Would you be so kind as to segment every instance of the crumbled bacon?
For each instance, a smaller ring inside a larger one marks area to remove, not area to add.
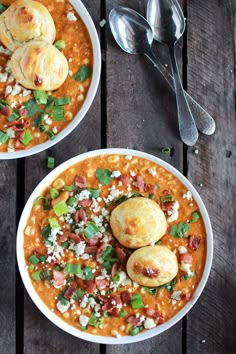
[[[98,247],[96,246],[89,246],[85,248],[85,253],[91,254],[92,253],[96,253],[98,249]]]
[[[113,308],[111,311],[111,315],[114,317],[118,317],[119,315],[119,309],[117,308]]]
[[[153,194],[155,191],[155,186],[151,184],[144,184],[144,192],[149,192],[147,193]]]
[[[196,251],[197,250],[199,246],[201,241],[201,237],[192,235],[191,237],[190,235],[189,242],[189,246],[192,250]]]
[[[92,203],[93,202],[91,198],[87,199],[85,199],[78,202],[78,206],[79,205],[86,208],[86,207],[90,207]]]
[[[70,300],[74,295],[76,291],[76,287],[72,285],[66,290],[66,291],[64,295],[64,298],[68,300]]]
[[[95,282],[98,288],[102,288],[101,289],[105,287],[106,285],[106,280],[104,279],[99,279],[95,278]]]
[[[192,264],[192,254],[190,253],[183,253],[185,254],[181,254],[179,257],[180,261],[182,261],[187,264]]]
[[[114,277],[114,275],[115,275],[117,271],[119,266],[118,263],[114,263],[112,266],[111,276]]]
[[[85,221],[87,220],[86,211],[85,213],[84,209],[81,208],[77,210],[74,216],[74,220],[77,224],[80,221]]]
[[[21,116],[27,116],[28,112],[28,110],[26,108],[22,107],[21,108],[20,107],[18,111],[20,115]]]
[[[124,186],[130,185],[131,183],[130,177],[127,175],[122,174],[122,175],[119,176],[119,181],[121,181]]]
[[[136,186],[139,190],[139,192],[144,192],[144,180],[142,176],[137,176],[136,179],[135,183],[134,181],[134,186]]]
[[[172,190],[169,188],[163,191],[164,196],[165,195],[171,195],[172,194]]]
[[[98,249],[97,252],[96,256],[96,260],[98,260],[101,256],[103,253],[104,249],[106,246],[105,242],[104,244],[103,242]]]
[[[165,321],[164,317],[161,315],[162,316],[158,317],[158,324],[163,324]]]
[[[161,206],[161,208],[164,213],[169,213],[167,212],[172,210],[175,203],[175,201],[173,201],[171,202],[161,203],[160,208]]]
[[[184,300],[189,301],[191,297],[191,294],[182,292],[181,295],[181,299]]]
[[[4,116],[8,116],[7,117],[11,115],[11,110],[9,106],[7,104],[5,107],[0,110],[0,113],[4,115]]]
[[[36,257],[40,257],[39,256],[43,255],[43,253],[40,248],[36,248],[33,253]]]
[[[65,282],[65,280],[66,274],[64,272],[60,271],[58,271],[54,269],[53,272],[53,279],[55,283],[56,286],[63,286]]]
[[[31,126],[31,122],[33,122],[29,119],[25,120],[24,119],[23,127],[25,128],[29,128]]]
[[[126,321],[131,324],[135,326],[140,326],[142,324],[142,320],[141,322],[140,317],[137,317],[133,315],[132,315],[128,317]]]
[[[126,258],[126,254],[123,249],[123,248],[117,246],[115,249],[115,253],[117,257],[120,261],[122,263],[124,262]]]
[[[115,296],[115,297],[111,299],[102,306],[102,310],[106,312],[111,313],[112,310],[117,307],[118,304],[121,304],[121,300],[119,295]]]
[[[98,235],[94,235],[89,241],[90,246],[98,246],[99,240],[99,239]]]
[[[20,140],[16,140],[15,144],[15,148],[18,149],[23,149],[24,148],[24,144],[21,143]]]
[[[128,303],[131,301],[132,297],[132,295],[129,291],[125,290],[126,291],[121,292],[121,294],[120,294],[122,302],[127,304]]]
[[[68,237],[67,238],[66,240],[65,238],[65,242],[67,239],[70,239],[74,241],[76,243],[78,243],[83,239],[82,234],[83,233],[77,234],[79,235],[72,233],[68,232],[70,231],[65,231],[63,234],[64,238]]]
[[[65,232],[61,235],[58,235],[57,237],[57,241],[60,243],[62,243],[68,240],[69,236],[68,237],[69,232],[65,231],[67,232]]]
[[[96,286],[93,280],[87,280],[86,283],[86,288],[85,288],[87,292],[91,294],[92,293],[93,293],[96,287]]]
[[[87,185],[86,178],[84,176],[76,175],[74,181],[75,186],[82,189],[87,187]]]
[[[149,307],[146,311],[146,315],[155,319],[161,317],[161,313],[157,310],[150,308]]]

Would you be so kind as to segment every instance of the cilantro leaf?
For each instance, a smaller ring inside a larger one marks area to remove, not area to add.
[[[44,111],[38,106],[38,105],[35,100],[31,99],[30,100],[24,103],[24,106],[27,111],[28,111],[27,116],[30,117],[34,116],[34,114],[39,113]]]
[[[92,73],[92,69],[89,67],[85,65],[82,65],[79,70],[73,77],[76,81],[82,82],[86,80],[91,74]]]
[[[172,236],[178,238],[187,238],[189,237],[185,234],[189,231],[190,227],[191,226],[187,223],[179,222],[178,225],[175,224],[171,226],[169,233]]]
[[[112,172],[111,171],[107,169],[100,168],[96,170],[96,177],[102,185],[106,185],[110,183],[110,182],[113,178],[111,176]]]

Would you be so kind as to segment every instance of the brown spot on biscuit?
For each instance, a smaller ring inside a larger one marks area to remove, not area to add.
[[[31,23],[33,21],[33,17],[32,14],[29,13],[27,7],[21,7],[18,12],[22,23]]]
[[[144,265],[138,264],[139,263],[134,263],[133,268],[133,272],[139,274],[141,273],[142,274],[146,277],[151,278],[151,279],[156,277],[160,272],[159,269]]]
[[[43,79],[41,78],[36,74],[35,77],[34,82],[36,86],[41,86],[43,83]]]

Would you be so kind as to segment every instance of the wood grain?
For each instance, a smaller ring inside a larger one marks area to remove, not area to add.
[[[70,158],[87,151],[96,149],[101,147],[101,116],[100,93],[100,87],[95,99],[89,111],[77,128],[62,141],[50,149],[35,156],[26,159],[26,176],[25,180],[26,192],[26,199],[43,177],[51,171],[47,167],[47,157],[51,156],[55,157],[56,166]],[[58,328],[44,317],[32,302],[26,293],[24,304],[25,308],[24,315],[24,354],[44,354],[48,353],[53,354],[79,353],[83,354],[94,353],[99,353],[99,345],[84,341],[69,335]],[[100,5],[98,1],[94,0],[87,0],[82,2],[84,3],[92,17],[99,33],[100,9]]]
[[[214,260],[210,277],[204,292],[192,311],[188,314],[187,331],[187,353],[235,353],[236,338],[232,331],[236,328],[236,306],[235,297],[236,291],[235,272],[236,240],[235,236],[236,226],[235,218],[236,210],[235,198],[236,194],[236,160],[235,149],[236,139],[234,62],[235,38],[235,1],[191,0],[188,4],[188,90],[209,112],[216,120],[216,134],[212,137],[205,137],[201,136],[196,146],[199,151],[198,155],[194,154],[191,148],[188,153],[189,178],[197,188],[209,211],[213,227],[214,237]]]
[[[144,56],[138,55],[130,55],[122,52],[115,42],[107,25],[107,54],[106,59],[107,81],[107,143],[108,147],[126,147],[144,151],[163,158],[180,170],[183,168],[182,161],[183,153],[182,144],[178,138],[177,118],[176,109],[175,98],[151,63]],[[156,353],[157,351],[161,353],[182,353],[182,321],[165,333],[140,343],[127,345],[113,346],[107,346],[106,354],[140,353]],[[107,8],[107,19],[110,10],[116,5],[126,6],[132,8],[145,16],[145,5],[143,1],[137,1],[131,0],[127,1],[117,0],[116,1],[106,0]],[[163,63],[167,63],[166,51],[164,47],[155,43],[155,50]],[[172,157],[168,157],[160,153],[161,148],[166,146],[173,147],[175,152]],[[178,52],[178,56],[181,61],[181,46]]]
[[[17,161],[0,161],[0,169],[1,173],[0,184],[0,213],[1,211],[0,220],[1,229],[0,238],[0,272],[1,284],[2,284],[0,292],[0,327],[1,331],[0,340],[0,353],[15,353],[15,344],[16,340],[15,335],[16,310],[15,305],[15,279],[16,281],[15,272],[16,267],[15,254],[15,239],[16,231],[15,227],[16,215],[16,185],[17,165]]]

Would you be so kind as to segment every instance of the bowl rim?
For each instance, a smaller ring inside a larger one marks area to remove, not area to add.
[[[78,338],[97,343],[106,344],[125,344],[138,342],[150,338],[163,332],[174,325],[186,315],[196,302],[203,290],[207,281],[211,269],[213,254],[213,236],[212,229],[208,213],[204,204],[200,196],[192,184],[174,167],[159,158],[147,153],[141,151],[121,148],[110,148],[106,149],[101,149],[88,152],[78,155],[64,162],[52,171],[39,183],[30,196],[25,206],[21,216],[17,232],[16,250],[17,254],[17,260],[20,273],[25,287],[29,295],[35,304],[46,317],[57,326],[68,333]],[[102,155],[111,155],[109,154],[128,155],[136,156],[147,159],[163,167],[177,177],[184,185],[187,189],[191,191],[201,213],[205,226],[207,237],[207,248],[205,265],[202,277],[192,297],[186,305],[174,316],[166,322],[154,328],[134,336],[127,336],[118,338],[114,337],[110,337],[98,336],[86,333],[79,330],[65,322],[49,309],[42,301],[32,285],[27,269],[25,267],[24,252],[23,248],[24,234],[23,232],[31,210],[35,198],[61,173],[78,162],[91,157]]]
[[[29,149],[16,151],[12,152],[0,152],[0,160],[5,160],[16,159],[25,157],[30,156],[43,151],[49,148],[58,143],[63,139],[73,130],[74,130],[84,117],[88,111],[92,104],[99,85],[101,69],[101,55],[100,44],[96,28],[90,15],[84,4],[79,0],[69,0],[73,6],[76,12],[85,24],[87,30],[88,30],[93,50],[93,71],[91,83],[85,100],[81,108],[72,121],[56,136],[54,140],[48,140]]]

